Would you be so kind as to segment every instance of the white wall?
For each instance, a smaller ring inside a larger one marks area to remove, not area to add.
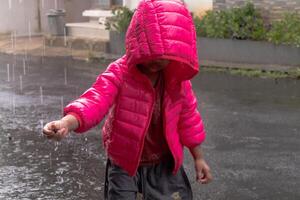
[[[0,33],[7,33],[12,31],[16,31],[18,35],[29,35],[29,30],[30,28],[33,35],[40,32],[40,31],[47,30],[46,14],[49,9],[54,8],[55,0],[1,0],[0,9]],[[57,5],[61,5],[60,4],[59,0],[58,1]],[[41,16],[39,18],[39,11]]]
[[[184,0],[188,7],[190,11],[196,14],[201,14],[207,10],[210,9],[212,9],[212,4],[213,6],[212,0]]]
[[[66,9],[67,14],[66,18],[66,22],[80,22],[89,20],[81,16],[83,11],[83,10],[91,8],[91,0],[1,0],[0,9],[0,33],[8,33],[12,31],[16,31],[18,35],[29,35],[29,27],[31,27],[31,34],[33,35],[39,33],[48,31],[48,23],[47,14],[50,9],[58,8],[59,9]]]
[[[136,8],[138,4],[139,0],[123,0],[125,6],[131,9],[132,10]]]
[[[94,0],[64,0],[64,8],[66,11],[66,21],[67,23],[76,22],[85,22],[90,20],[86,17],[83,17],[82,14],[84,10],[87,10],[92,8]]]
[[[88,21],[87,18],[82,17],[82,12],[87,9],[90,9],[95,1],[99,0],[1,0],[0,9],[0,33],[8,33],[12,31],[16,31],[18,35],[29,35],[29,26],[31,29],[31,34],[33,35],[42,32],[47,32],[48,30],[47,14],[49,10],[55,8],[66,9],[67,14],[66,17],[66,22],[77,22]],[[185,0],[188,7],[191,11],[197,13],[212,6],[212,0]],[[139,0],[124,0],[124,4],[128,7],[132,9],[136,8]]]

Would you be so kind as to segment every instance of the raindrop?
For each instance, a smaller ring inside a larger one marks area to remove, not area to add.
[[[50,152],[49,157],[49,163],[51,169],[52,167],[52,154]]]
[[[10,82],[10,66],[11,65],[7,64],[7,81]]]
[[[15,81],[15,64],[13,64],[12,67],[12,81]]]
[[[12,8],[12,0],[8,0],[8,7],[10,11]]]
[[[58,149],[58,142],[55,142],[55,147],[54,151],[56,152]]]
[[[23,60],[23,74],[26,75],[26,62],[24,57]]]
[[[43,132],[44,122],[41,118],[40,123],[41,131],[41,135],[43,135]],[[51,154],[50,153],[50,155],[51,155]]]
[[[44,36],[43,38],[43,57],[45,57],[46,53],[46,40]]]
[[[70,49],[70,57],[72,60],[73,54],[73,50],[72,45],[69,45]]]
[[[40,99],[42,105],[43,103],[43,89],[41,85],[40,87]]]
[[[16,66],[17,60],[17,56],[15,50],[13,53],[13,61],[15,62],[13,62]]]
[[[65,66],[64,71],[64,84],[67,85],[67,68]]]
[[[15,98],[16,97],[12,96],[12,112],[14,116],[15,114]]]
[[[31,23],[29,20],[28,25],[28,33],[29,41],[32,41],[32,36],[31,27]]]
[[[61,96],[61,112],[63,115],[64,111],[64,98],[65,97]]]
[[[67,46],[67,30],[65,26],[64,29],[64,46]]]
[[[22,75],[20,75],[20,91],[23,92],[23,82]]]
[[[40,179],[39,184],[40,187],[43,183],[43,179]]]

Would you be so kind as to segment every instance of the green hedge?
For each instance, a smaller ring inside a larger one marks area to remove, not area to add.
[[[300,47],[300,15],[296,13],[286,13],[284,17],[281,21],[275,22],[272,25],[272,27],[268,33],[267,36],[268,41],[278,44],[297,45],[295,46]]]
[[[283,19],[280,21],[274,22],[270,25],[267,25],[264,21],[258,10],[257,11],[252,3],[248,2],[242,7],[238,8],[234,8],[222,11],[208,11],[205,16],[200,19],[199,17],[194,17],[197,34],[199,37],[220,38],[225,38],[247,40],[264,40],[272,42],[276,44],[284,44],[300,46],[300,18],[299,14],[295,13],[291,14],[285,14]]]
[[[197,34],[199,37],[220,38],[224,38],[246,40],[263,40],[272,42],[276,44],[281,44],[294,45],[300,48],[300,13],[286,13],[282,20],[274,22],[270,25],[264,23],[262,16],[252,3],[248,2],[243,7],[230,9],[222,11],[209,11],[202,18],[194,17],[194,21],[196,28]],[[110,19],[106,25],[106,29],[118,31],[119,33],[126,32],[134,13],[135,12],[126,7],[120,7],[113,10],[114,16]]]
[[[233,8],[228,10],[220,11],[208,11],[206,15],[201,19],[198,17],[194,17],[197,32],[198,36],[216,38],[225,38],[240,39],[244,40],[248,39],[255,40],[263,40],[266,36],[266,30],[264,26],[263,19],[259,12],[257,11],[252,3],[248,3],[244,6],[239,8]]]

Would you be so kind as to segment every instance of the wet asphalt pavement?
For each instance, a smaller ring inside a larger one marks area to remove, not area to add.
[[[48,141],[41,135],[41,129],[45,123],[60,118],[63,106],[80,95],[94,82],[97,75],[105,69],[108,63],[89,63],[74,61],[69,58],[48,58],[44,59],[28,57],[24,66],[23,57],[0,55],[0,199],[6,200],[13,199],[64,199],[103,199],[103,193],[105,166],[105,154],[102,149],[100,130],[101,124],[83,135],[71,134],[68,138],[60,142]],[[196,183],[193,164],[191,157],[186,150],[185,161],[184,165],[191,181],[194,193],[194,199],[229,200],[296,200],[300,199],[300,81],[288,79],[279,80],[258,78],[251,78],[213,72],[203,72],[193,80],[194,88],[199,100],[199,108],[206,125],[207,139],[203,146],[206,158],[213,172],[214,180],[210,185],[201,185]]]

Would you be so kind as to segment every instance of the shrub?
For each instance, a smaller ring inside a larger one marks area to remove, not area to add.
[[[201,19],[198,17],[194,18],[194,20],[198,36],[217,38],[247,39],[258,40],[265,39],[266,32],[263,21],[262,17],[259,13],[255,8],[253,4],[248,2],[245,6],[238,8],[233,8],[228,10],[220,11],[208,11],[205,16]]]
[[[230,11],[229,12],[229,26],[231,30],[232,38],[241,39],[245,39],[260,40],[265,39],[266,29],[265,31],[264,25],[263,18],[255,8],[253,4],[248,2],[246,5],[240,8],[234,8]]]
[[[224,11],[208,11],[203,17],[201,20],[199,17],[195,17],[194,20],[195,25],[198,37],[199,36],[205,37],[220,38],[229,38],[231,37],[229,24],[228,23],[228,13]]]
[[[298,47],[300,47],[300,15],[297,13],[286,13],[283,19],[279,21],[273,23],[270,30],[267,35],[267,40],[276,44],[281,44],[294,45]]]
[[[118,7],[114,9],[113,8],[112,13],[115,15],[111,18],[110,18],[106,24],[106,29],[108,30],[112,30],[122,33],[126,32],[129,25],[131,21],[134,11],[131,11],[129,8],[125,7]]]

